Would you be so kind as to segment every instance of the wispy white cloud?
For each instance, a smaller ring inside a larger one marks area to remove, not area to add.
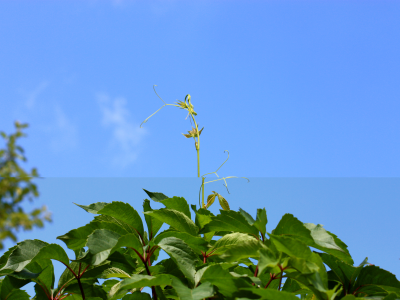
[[[69,118],[60,106],[55,106],[54,111],[54,117],[55,115],[54,123],[54,127],[51,129],[53,137],[51,141],[51,148],[56,151],[67,150],[75,149],[78,145],[77,130],[76,126]]]
[[[37,101],[38,96],[49,86],[49,82],[47,81],[42,81],[41,83],[32,90],[26,94],[26,99],[25,104],[26,108],[31,109],[34,107]]]
[[[120,167],[125,167],[135,162],[138,156],[139,149],[139,145],[146,132],[145,129],[141,129],[138,124],[137,124],[132,121],[130,113],[126,106],[127,102],[125,98],[118,98],[112,99],[105,94],[99,94],[97,98],[102,114],[102,125],[113,130],[110,145],[115,154],[112,159],[112,163]]]

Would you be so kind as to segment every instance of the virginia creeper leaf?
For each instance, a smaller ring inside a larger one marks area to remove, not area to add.
[[[185,242],[180,239],[173,237],[168,237],[161,240],[157,245],[169,255],[174,261],[185,276],[189,280],[194,284],[196,271],[195,268],[195,264],[198,259],[196,255],[192,250]]]
[[[149,238],[152,239],[154,238],[162,226],[163,224],[163,222],[155,218],[145,214],[144,216],[145,218],[149,234],[150,235]],[[143,203],[143,210],[144,212],[153,211],[153,210],[150,205],[150,201],[146,199],[145,199]]]
[[[249,224],[247,220],[243,216],[243,215],[238,212],[233,211],[229,210],[225,211],[226,210],[220,210],[221,214],[214,217],[212,217],[212,221],[205,225],[203,229],[199,233],[205,233],[215,231],[233,231],[237,232],[248,233],[257,237],[258,237],[258,229],[255,227]]]
[[[30,263],[33,258],[39,253],[40,249],[44,247],[49,244],[39,240],[26,240],[19,243],[17,248],[15,248],[13,252],[9,255],[6,265],[1,269],[12,270],[18,272],[22,270],[26,265]]]
[[[191,219],[181,212],[171,209],[162,208],[162,209],[145,212],[145,214],[149,215],[155,218],[168,224],[172,227],[179,231],[185,232],[197,237],[198,232],[198,228]]]
[[[165,199],[170,198],[162,193],[155,192],[155,193],[149,191],[145,189],[143,189],[146,193],[153,201],[158,202],[159,202]]]
[[[180,299],[191,300],[200,300],[205,298],[212,297],[214,293],[214,289],[211,283],[210,282],[206,282],[197,287],[193,289],[190,289],[183,284],[179,279],[173,277],[172,282],[172,286],[176,291]]]

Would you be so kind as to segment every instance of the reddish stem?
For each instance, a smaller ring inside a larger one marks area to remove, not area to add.
[[[38,282],[39,285],[45,293],[48,299],[51,300],[52,300],[52,299],[49,293],[48,292],[47,288],[46,287],[41,285],[39,282],[39,279]]]
[[[278,291],[279,290],[280,292],[281,288],[281,287],[283,275],[284,267],[283,269],[281,265],[279,265],[279,267],[281,270],[281,275],[280,278]]]
[[[143,263],[146,269],[146,271],[149,276],[151,276],[148,266],[148,263],[147,265],[146,261],[142,255],[135,249],[131,247],[130,247],[139,257]],[[152,288],[152,292],[154,299],[155,300],[157,300],[157,295],[155,289],[155,287],[154,286],[150,287]],[[148,257],[150,257],[149,255]]]
[[[85,300],[85,296],[82,284],[80,280],[80,275],[78,275],[66,264],[62,262],[73,274],[75,277],[77,279],[80,290],[81,291],[82,299]]]
[[[268,287],[273,280],[276,279],[276,274],[274,274],[270,273],[270,279],[267,284],[266,283],[265,289],[268,288]]]

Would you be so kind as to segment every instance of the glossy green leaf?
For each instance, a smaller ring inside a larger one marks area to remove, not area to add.
[[[98,211],[105,207],[105,206],[109,204],[110,203],[102,202],[96,202],[98,203],[94,203],[87,206],[83,205],[81,205],[74,203],[74,204],[80,207],[86,211],[93,214],[98,214]]]
[[[155,218],[168,224],[172,227],[179,231],[188,233],[196,237],[198,233],[198,228],[191,219],[181,212],[175,210],[163,208],[163,209],[156,210],[145,212],[145,214],[149,215]]]
[[[219,255],[221,259],[223,259],[228,262],[237,261],[243,258],[251,257],[255,258],[259,256],[258,250],[262,247],[262,243],[258,240],[252,236],[248,234],[236,232],[236,233],[227,234],[217,241],[209,252],[210,253]]]
[[[165,199],[170,198],[162,193],[155,192],[155,193],[149,191],[145,189],[143,189],[146,193],[153,201],[158,202],[159,202]]]
[[[116,245],[118,241],[121,236],[117,233],[104,229],[98,229],[93,232],[88,238],[86,246],[90,249],[88,250],[89,254],[85,258],[86,262],[91,265],[97,265],[101,263],[107,259],[111,253],[111,251]]]
[[[79,250],[85,246],[87,242],[88,236],[98,229],[106,229],[117,233],[121,235],[130,233],[122,227],[116,224],[108,222],[103,222],[93,221],[88,224],[80,228],[74,229],[63,235],[56,238],[62,240],[66,244],[69,249],[75,250]]]
[[[258,264],[259,270],[259,274],[262,274],[265,269],[269,268],[273,268],[277,267],[278,263],[279,263],[279,259],[270,249],[266,248],[261,248],[259,251],[259,259]]]
[[[129,278],[122,280],[115,288],[110,291],[108,300],[118,299],[119,293],[117,292],[125,290],[139,289],[143,287],[149,287],[163,285],[171,285],[172,280],[170,275],[163,274],[154,276],[138,275],[134,274]]]
[[[229,211],[230,209],[229,203],[227,201],[222,195],[218,194],[217,195],[218,199],[221,207],[226,211]]]
[[[40,250],[33,260],[34,261],[42,259],[51,259],[59,261],[65,264],[65,265],[69,265],[69,259],[64,249],[60,246],[56,244],[49,244],[40,249]]]
[[[175,210],[179,211],[183,213],[189,218],[191,218],[191,214],[190,212],[189,205],[186,200],[182,197],[176,197],[175,195],[175,197],[162,200],[160,202],[165,205],[166,208]]]
[[[16,272],[22,271],[23,268],[30,263],[33,258],[39,253],[40,249],[48,245],[48,244],[42,241],[38,240],[26,240],[20,243],[19,243],[17,248],[10,254],[5,265],[1,270],[5,269],[6,270],[12,270]]]
[[[354,289],[360,287],[359,290],[360,292],[364,291],[364,286],[368,287],[370,285],[375,285],[385,289],[385,287],[389,287],[388,291],[399,292],[400,294],[400,283],[397,279],[395,275],[391,273],[376,266],[367,266],[362,268],[358,276],[354,285]],[[389,289],[394,288],[396,289]]]
[[[178,267],[190,282],[194,283],[195,279],[195,272],[196,274],[195,266],[197,260],[198,262],[198,258],[192,250],[185,242],[180,239],[173,237],[168,237],[161,240],[157,245],[169,255],[174,261]]]
[[[145,214],[144,216],[145,218],[149,234],[149,238],[150,240],[154,238],[162,226],[163,224],[163,222],[149,215]],[[144,212],[153,211],[153,210],[150,205],[150,201],[146,199],[145,199],[143,203],[143,210]]]
[[[105,215],[116,218],[118,220],[122,221],[130,226],[143,237],[144,232],[142,220],[137,212],[132,206],[127,203],[117,201],[113,201],[115,202],[107,203],[101,202],[92,204],[88,206],[78,205],[80,207],[91,213]]]
[[[171,231],[169,230],[159,234],[154,240],[154,243],[157,244],[163,239],[169,237],[175,237],[184,241],[191,249],[200,251],[207,251],[208,249],[207,245],[208,245],[207,241],[200,237],[194,236],[184,232],[175,231]]]
[[[84,260],[88,262],[91,265],[99,265],[109,257],[116,250],[121,247],[128,247],[137,249],[141,249],[142,247],[140,242],[135,234],[129,234],[121,236],[117,233],[104,229],[98,229],[93,232],[89,237],[86,245],[89,249],[89,255],[86,256]]]
[[[30,282],[30,280],[28,280],[18,279],[13,277],[7,276],[2,280],[1,284],[0,295],[0,299],[2,300],[6,300],[10,295],[13,291],[17,290]]]
[[[143,237],[144,233],[143,223],[138,213],[132,206],[127,203],[119,202],[113,202],[108,204],[98,211],[98,214],[101,214],[113,217],[129,225],[137,232]]]
[[[191,300],[200,300],[205,298],[212,297],[214,293],[214,289],[211,283],[210,282],[206,282],[197,287],[193,289],[190,289],[183,284],[179,279],[173,277],[172,282],[172,286],[176,291],[180,299]]]
[[[30,298],[29,294],[26,291],[22,290],[13,290],[7,297],[5,300],[29,300]]]
[[[214,215],[208,210],[203,208],[198,209],[200,210],[195,211],[196,215],[195,220],[197,226],[201,229],[203,229],[205,225],[211,222]],[[212,238],[214,236],[214,232],[207,232],[209,233],[205,233],[204,236],[205,240],[209,242]]]
[[[266,226],[268,222],[266,210],[265,208],[261,209],[257,209],[257,214],[256,221],[253,225],[265,236],[266,232]]]
[[[237,289],[242,288],[251,287],[251,281],[244,278],[238,277],[233,277],[228,271],[223,269],[220,265],[216,264],[218,265],[213,265],[207,268],[204,273],[200,280],[203,284],[208,282],[217,287],[219,292],[226,297],[231,298]]]
[[[135,293],[125,295],[122,299],[123,300],[151,300],[151,296],[149,294],[140,292],[133,292]]]
[[[270,300],[298,300],[300,299],[293,294],[284,291],[280,291],[272,289],[247,288],[241,290],[246,290],[251,292],[262,297],[261,299]]]
[[[290,256],[295,257],[302,258],[306,260],[310,258],[312,253],[309,247],[302,242],[296,239],[289,236],[279,236],[270,234],[270,239],[273,243],[278,251],[285,253]]]
[[[291,236],[301,241],[307,245],[333,255],[350,264],[354,263],[347,249],[347,245],[345,244],[333,234],[327,231],[324,232],[324,230],[321,225],[317,227],[313,224],[308,224],[306,225],[290,214],[285,214],[280,221],[276,228],[271,232],[275,235],[280,235]],[[332,236],[335,246],[332,245],[332,242],[327,235]],[[306,226],[316,230],[313,234]],[[342,250],[338,250],[339,247]],[[329,243],[326,241],[329,240]]]
[[[221,214],[214,217],[212,217],[212,221],[205,225],[203,229],[199,233],[204,233],[216,231],[232,231],[237,232],[248,233],[257,237],[259,232],[257,228],[249,224],[247,220],[243,216],[243,215],[238,212],[232,211],[228,211],[220,210]]]

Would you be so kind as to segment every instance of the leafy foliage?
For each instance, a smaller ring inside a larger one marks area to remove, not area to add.
[[[190,300],[213,299],[257,299],[280,300],[310,299],[327,300],[377,299],[386,300],[400,299],[400,283],[393,274],[365,261],[355,267],[345,244],[336,236],[319,225],[303,223],[292,215],[285,214],[273,232],[267,232],[266,227],[268,221],[265,208],[257,210],[255,217],[241,209],[237,212],[230,210],[220,210],[220,214],[215,215],[203,208],[198,209],[192,204],[193,214],[189,210],[189,206],[184,198],[177,197],[169,198],[163,194],[146,191],[147,195],[154,201],[164,204],[165,208],[151,209],[150,200],[145,199],[143,205],[145,226],[137,211],[127,203],[118,202],[93,204],[88,206],[77,205],[95,215],[93,222],[57,237],[76,253],[74,258],[69,258],[61,246],[37,240],[25,240],[6,252],[0,259],[0,276],[5,276],[0,283],[0,300],[24,300],[30,298],[21,288],[29,282],[35,282],[36,299],[51,300],[83,300],[186,299]],[[55,287],[52,260],[60,261],[66,268]],[[156,260],[161,249],[168,255],[168,259]],[[151,288],[151,295],[142,291],[146,287]],[[159,232],[163,223],[167,229]]]
[[[0,132],[1,137],[5,140],[5,148],[0,150],[0,250],[4,247],[2,241],[7,238],[17,241],[16,232],[21,229],[26,230],[30,230],[34,227],[43,227],[43,222],[52,220],[45,206],[35,209],[29,213],[25,212],[21,206],[21,202],[26,199],[32,200],[39,195],[36,184],[31,180],[38,177],[37,171],[34,167],[31,171],[26,171],[21,167],[20,162],[25,162],[24,149],[17,144],[18,139],[25,136],[22,130],[29,126],[15,121],[16,132],[12,134],[8,135],[4,132]]]

